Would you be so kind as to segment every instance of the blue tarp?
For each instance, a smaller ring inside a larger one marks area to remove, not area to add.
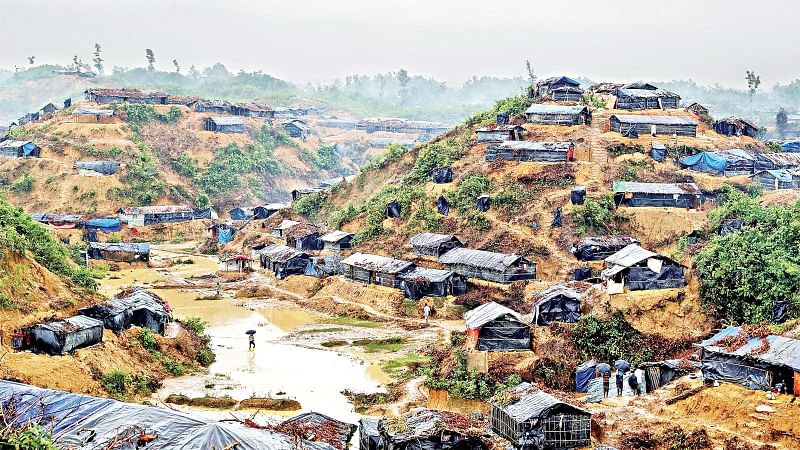
[[[119,167],[119,163],[115,161],[96,160],[98,161],[79,161],[75,162],[74,166],[78,169],[94,171],[103,175],[111,175],[115,174]]]
[[[117,232],[121,230],[121,224],[118,218],[103,218],[101,219],[91,219],[86,222],[85,227],[88,228],[96,229],[105,233]]]
[[[218,241],[220,244],[224,244],[228,243],[232,240],[234,232],[233,228],[219,228],[217,232]]]
[[[576,379],[576,392],[581,393],[586,393],[588,390],[589,382],[595,378],[595,373],[597,362],[593,359],[585,362],[576,368],[575,381]]]
[[[784,152],[791,152],[796,153],[800,152],[800,141],[790,141],[792,142],[787,142],[782,144],[781,146]]]
[[[714,174],[723,174],[726,167],[726,159],[718,155],[708,152],[703,152],[686,157],[680,160],[680,164],[682,167],[697,171]]]

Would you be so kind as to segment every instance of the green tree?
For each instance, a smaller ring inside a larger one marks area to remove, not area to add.
[[[156,61],[153,50],[149,48],[145,50],[146,54],[146,58],[148,62],[147,69],[149,71],[155,71],[154,62]]]
[[[530,60],[526,60],[526,69],[528,76],[529,85],[527,89],[528,95],[531,98],[535,97],[535,88],[537,80],[537,76],[536,76]]]
[[[103,63],[104,61],[101,56],[101,51],[102,51],[101,47],[99,43],[94,44],[95,49],[93,61],[93,66],[97,71],[98,75],[102,76],[104,71],[104,67]]]
[[[746,73],[746,79],[748,88],[749,100],[750,101],[751,113],[753,112],[753,98],[757,91],[761,83],[760,76],[753,71],[747,70]]]
[[[28,57],[29,65],[33,66],[35,61],[36,56],[30,56]]]
[[[397,74],[397,80],[399,84],[400,107],[403,108],[405,107],[408,95],[408,84],[410,80],[410,77],[406,69],[400,69]]]
[[[180,73],[180,66],[177,60],[178,59],[173,59],[173,65],[174,65],[176,69],[176,73]]]
[[[782,106],[777,113],[775,118],[776,124],[777,129],[780,137],[783,139],[787,130],[788,126],[788,114],[787,110]]]

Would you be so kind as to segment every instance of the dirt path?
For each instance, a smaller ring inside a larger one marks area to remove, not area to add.
[[[404,386],[404,393],[400,400],[387,406],[389,410],[395,416],[400,416],[413,406],[421,402],[427,402],[428,398],[420,388],[424,384],[425,378],[423,377],[419,377],[408,380]]]

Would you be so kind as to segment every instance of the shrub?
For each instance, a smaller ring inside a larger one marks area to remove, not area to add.
[[[184,151],[179,154],[178,158],[174,161],[173,165],[177,173],[183,176],[188,178],[193,179],[197,176],[198,171],[197,162],[193,159],[189,153]]]
[[[142,347],[149,351],[155,351],[159,349],[159,345],[155,337],[155,333],[151,329],[147,328],[142,328],[138,336],[139,341]]]
[[[591,315],[582,316],[573,331],[573,339],[582,359],[597,358],[603,361],[614,361],[618,359],[624,359],[635,366],[650,359],[653,352],[646,346],[642,334],[629,325],[622,314],[617,313],[611,320],[603,320]]]
[[[105,390],[113,397],[117,399],[124,399],[131,393],[132,380],[133,382],[131,375],[125,371],[119,369],[103,375],[100,381]]]
[[[584,235],[588,233],[609,233],[614,231],[620,223],[630,220],[627,215],[617,212],[614,204],[613,193],[608,192],[600,199],[596,200],[587,198],[583,205],[575,205],[570,212],[569,216],[576,226],[576,233],[579,235]]]
[[[215,357],[212,351],[208,349],[202,349],[195,355],[195,359],[201,366],[206,367],[210,366],[214,361]]]
[[[12,182],[10,189],[13,192],[32,192],[34,185],[34,179],[32,175],[26,173]]]
[[[305,196],[296,201],[292,205],[292,209],[297,213],[312,220],[314,220],[326,201],[326,194],[323,192],[316,192]]]
[[[433,232],[442,230],[443,225],[442,218],[434,208],[427,202],[422,202],[411,216],[410,226],[415,229]]]
[[[382,169],[384,167],[389,163],[393,161],[398,160],[408,152],[408,150],[399,144],[392,143],[389,144],[384,152],[362,165],[361,170],[363,172]]]
[[[528,205],[533,197],[532,192],[524,189],[520,184],[513,182],[508,182],[502,191],[494,196],[494,204],[508,214],[514,214],[520,211],[524,206]]]
[[[59,449],[53,444],[51,433],[41,426],[36,424],[33,424],[17,430],[7,429],[0,431],[0,448],[11,450],[55,450]]]
[[[208,322],[199,317],[189,317],[182,321],[185,328],[193,332],[198,335],[204,335]]]
[[[332,227],[338,230],[341,226],[350,222],[364,210],[356,208],[352,203],[353,202],[348,202],[346,206],[342,209],[333,211],[330,215],[329,221]]]
[[[458,210],[459,214],[466,214],[471,211],[475,211],[475,204],[477,197],[490,191],[491,184],[488,178],[482,176],[472,175],[462,180],[459,184],[457,188],[447,193],[447,201]]]

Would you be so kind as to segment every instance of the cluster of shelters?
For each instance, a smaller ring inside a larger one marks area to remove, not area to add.
[[[365,131],[369,133],[378,132],[412,133],[421,134],[430,134],[434,135],[446,132],[451,128],[447,125],[439,122],[421,121],[416,121],[399,118],[377,117],[375,118],[365,118],[358,121],[354,127],[358,130]]]
[[[135,103],[141,103],[160,104],[165,105],[169,104],[169,95],[163,92],[144,92],[137,89],[128,89],[124,88],[118,89],[92,88],[84,91],[85,100],[100,104],[107,104],[120,102]]]
[[[133,326],[148,328],[154,332],[163,335],[166,324],[169,320],[171,309],[167,302],[157,295],[140,287],[136,287],[121,293],[108,301],[80,309],[78,314],[102,321],[103,325],[118,335],[123,331]]]
[[[237,221],[241,221],[253,219],[267,219],[275,213],[282,210],[286,209],[289,205],[285,203],[267,203],[265,204],[253,207],[239,207],[231,209],[229,213],[231,220]]]
[[[579,260],[584,261],[599,261],[621,250],[631,244],[638,244],[639,241],[629,236],[588,236],[580,240],[573,245],[571,250],[573,255]]]
[[[146,226],[165,223],[173,223],[189,221],[197,219],[218,219],[217,214],[211,208],[199,209],[195,209],[186,205],[166,205],[162,206],[124,207],[117,210],[120,221],[130,226]]]
[[[324,442],[317,442],[295,434],[251,427],[233,422],[217,421],[172,409],[121,402],[115,400],[40,388],[10,381],[0,381],[0,396],[16,413],[8,415],[9,426],[20,427],[37,423],[59,437],[59,443],[69,448],[85,447],[88,429],[93,441],[97,443],[123,442],[126,448],[141,447],[167,449],[188,448],[254,450],[282,450],[299,447],[310,450],[333,450],[338,448]],[[139,440],[146,435],[147,441]]]
[[[613,90],[611,94],[616,98],[614,105],[615,109],[635,110],[658,109],[676,109],[680,107],[680,96],[664,89],[659,88],[649,83],[642,83],[638,82],[624,85]]]
[[[83,108],[76,108],[72,112],[72,121],[80,123],[114,123],[117,118],[113,109]]]
[[[706,151],[685,157],[679,161],[681,167],[695,171],[717,175],[732,176],[749,175],[751,180],[765,190],[788,189],[800,187],[800,153],[790,152],[758,152],[739,149],[731,149],[720,151]]]
[[[83,229],[103,232],[108,233],[116,232],[121,230],[121,224],[118,218],[92,218],[89,216],[81,214],[60,214],[38,213],[29,214],[33,220],[39,223],[44,224],[56,229]]]
[[[476,129],[476,138],[479,143],[486,142],[522,141],[525,130],[521,125],[505,124],[494,124]]]
[[[356,175],[351,175],[347,176],[341,176],[320,182],[316,187],[300,188],[295,189],[290,192],[293,201],[296,201],[306,196],[323,192],[327,189],[346,182],[350,182],[355,179]]]
[[[281,279],[291,275],[304,274],[310,259],[310,255],[304,252],[284,245],[276,244],[259,244],[252,247],[253,253],[253,258],[258,260],[261,268],[272,272],[277,278]]]
[[[31,122],[36,122],[48,119],[56,112],[63,108],[59,105],[55,105],[54,103],[48,103],[37,111],[28,113],[19,118],[16,122],[12,122],[11,127],[16,126],[21,126]],[[63,102],[65,108],[71,106],[71,99],[67,99]]]

